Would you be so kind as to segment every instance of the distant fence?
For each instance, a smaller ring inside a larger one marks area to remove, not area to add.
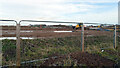
[[[16,24],[14,27],[10,26],[9,27],[5,26],[1,29],[3,29],[3,36],[10,37],[15,37],[16,35],[16,43],[14,43],[14,41],[5,40],[2,42],[10,42],[7,47],[11,46],[10,50],[14,52],[14,48],[16,49],[16,52],[8,53],[10,54],[14,54],[11,56],[13,59],[9,59],[8,58],[7,53],[8,52],[3,52],[6,53],[2,55],[5,55],[4,59],[7,59],[8,59],[7,61],[3,63],[7,63],[8,60],[10,60],[11,64],[8,65],[12,65],[12,63],[15,63],[14,65],[19,66],[22,64],[31,63],[36,62],[36,61],[38,62],[33,64],[37,65],[35,64],[39,64],[43,63],[38,59],[47,58],[49,57],[48,54],[51,55],[51,54],[62,53],[63,55],[64,51],[66,53],[71,52],[76,50],[80,50],[83,52],[87,51],[89,52],[93,50],[94,51],[107,49],[112,48],[116,48],[120,43],[119,39],[120,35],[120,27],[117,25],[106,24],[92,23],[83,23],[81,24],[79,29],[73,29],[73,27],[69,25],[66,26],[66,23],[73,24],[79,24],[82,22],[69,22],[51,21],[45,21],[27,20],[22,20],[18,22],[14,20],[0,20],[1,21],[12,21],[16,23]],[[58,26],[52,26],[52,24],[48,26],[43,25],[43,26],[38,25],[34,26],[30,25],[29,26],[25,26],[23,25],[25,22],[30,23],[35,23],[35,22],[43,24],[51,23],[55,24],[56,22]],[[14,34],[7,34],[5,31],[8,31],[8,33],[11,31]],[[2,45],[6,45],[8,44],[4,44]],[[12,57],[16,57],[17,58],[14,58]],[[8,28],[10,28],[9,31]],[[15,48],[14,45],[15,45],[16,45]],[[85,26],[86,25],[88,26]],[[30,40],[27,40],[28,39]]]

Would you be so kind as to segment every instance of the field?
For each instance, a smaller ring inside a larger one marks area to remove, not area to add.
[[[76,36],[81,35],[81,30],[79,30],[75,31],[74,29],[70,28],[53,28],[55,29],[51,28],[41,28],[31,27],[27,27],[23,26],[22,28],[21,26],[21,31],[20,36],[23,37],[35,37],[39,38],[50,37],[61,37],[72,36]],[[2,37],[16,37],[16,31],[15,27],[4,27],[6,26],[2,27]],[[86,30],[84,31],[86,36],[93,35],[93,36],[97,36],[102,35],[102,36],[106,35],[110,34],[108,35],[113,35],[113,32],[105,31],[100,31],[90,30]],[[60,33],[56,32],[53,32],[56,31],[74,31],[72,32],[62,32],[64,33],[58,32]]]
[[[21,39],[21,65],[24,66],[87,66],[85,67],[90,66],[112,66],[112,67],[120,65],[120,47],[118,44],[116,49],[113,48],[113,43],[114,37],[113,39],[114,32],[112,31],[104,31],[90,30],[86,30],[84,31],[85,35],[85,52],[81,52],[81,30],[74,31],[74,30],[70,28],[66,29],[65,28],[63,29],[58,28],[54,29],[42,28],[23,29],[22,27],[21,32],[21,37],[34,37],[34,39]],[[15,64],[16,60],[16,40],[12,40],[4,39],[5,40],[2,40],[3,49],[2,47],[3,53],[3,66],[6,65],[11,65]],[[3,37],[15,37],[15,29],[9,29],[9,30],[4,28],[3,31]],[[52,32],[55,31],[73,31],[75,32],[66,32],[60,33]],[[117,42],[118,43],[119,43],[118,39]],[[28,31],[29,32],[26,32],[24,31]]]

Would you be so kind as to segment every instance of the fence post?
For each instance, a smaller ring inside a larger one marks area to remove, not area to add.
[[[84,25],[82,25],[81,37],[81,44],[82,52],[84,52]]]
[[[20,52],[21,54],[20,49],[20,24],[17,24],[16,29],[16,66],[20,66],[20,55],[21,57]]]
[[[116,26],[115,24],[114,33],[114,46],[113,46],[116,50]]]
[[[118,25],[118,34],[117,32],[118,36],[118,45],[120,45],[120,32],[119,28],[120,30],[120,25]]]

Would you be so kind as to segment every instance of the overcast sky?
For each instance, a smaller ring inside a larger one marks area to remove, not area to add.
[[[64,21],[68,21],[85,22],[94,22],[107,23],[111,24],[118,23],[118,1],[120,0],[0,0],[0,19],[14,19],[18,20],[23,19],[43,20],[47,20]]]

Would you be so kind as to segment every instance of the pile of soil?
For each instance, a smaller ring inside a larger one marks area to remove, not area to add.
[[[47,66],[52,65],[58,62],[62,62],[60,61],[66,59],[67,56],[69,55],[71,59],[75,60],[76,62],[77,60],[77,64],[80,64],[78,65],[83,64],[87,66],[114,66],[115,62],[111,60],[104,57],[99,56],[101,55],[94,54],[90,54],[86,52],[87,53],[79,52],[75,52],[70,54],[64,55],[61,56],[60,54],[59,56],[57,55],[59,57],[55,58],[50,58],[43,63],[43,67],[44,65]],[[55,56],[55,55],[54,54],[54,56]]]

